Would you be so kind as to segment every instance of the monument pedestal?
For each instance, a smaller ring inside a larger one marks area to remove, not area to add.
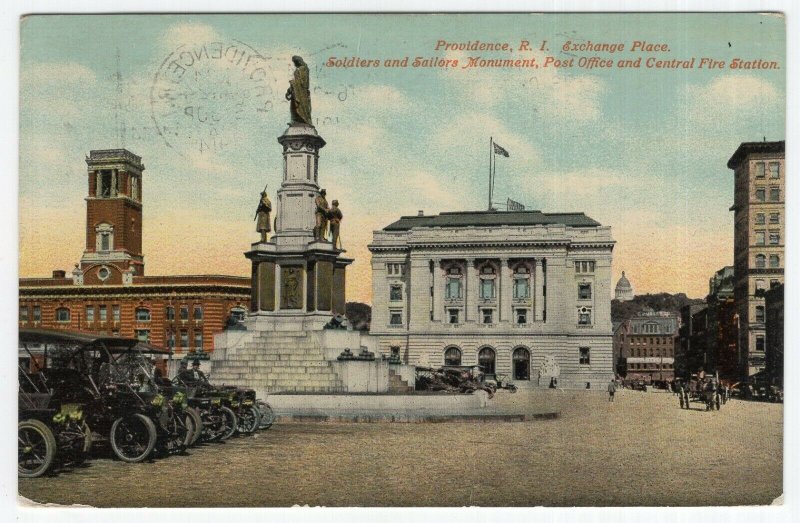
[[[329,242],[315,237],[316,198],[321,194],[318,179],[319,150],[326,144],[313,126],[293,123],[277,141],[283,146],[284,165],[283,180],[277,192],[277,211],[274,234],[270,241],[253,243],[245,255],[252,263],[250,313],[243,323],[245,329],[221,333],[215,339],[215,350],[212,356],[212,379],[217,382],[235,383],[253,388],[262,393],[281,391],[331,393],[348,391],[333,363],[337,360],[323,328],[337,314],[345,315],[346,267],[353,261]],[[358,332],[350,341],[352,351],[359,351],[360,344]]]

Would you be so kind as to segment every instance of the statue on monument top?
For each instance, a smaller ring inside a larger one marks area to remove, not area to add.
[[[291,58],[296,68],[294,72],[293,80],[290,80],[290,86],[287,91],[285,97],[290,103],[291,124],[299,123],[313,126],[311,116],[311,104],[309,82],[309,69],[302,57],[295,55]]]

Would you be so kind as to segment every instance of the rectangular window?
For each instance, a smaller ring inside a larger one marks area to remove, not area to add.
[[[779,268],[780,265],[779,260],[779,256],[775,254],[769,256],[769,264],[770,268]],[[762,262],[762,267],[760,268],[763,268],[763,264]]]
[[[755,224],[758,225],[764,225],[765,223],[765,214],[761,213],[757,213],[755,216]]]
[[[519,324],[527,324],[528,314],[528,313],[527,309],[517,309],[516,314],[516,323]]]
[[[36,304],[33,308],[33,321],[36,322],[40,322],[41,320],[41,307],[37,305]]]
[[[591,284],[587,283],[583,283],[578,285],[578,299],[584,300],[591,299]]]
[[[779,213],[772,213],[770,214],[770,218],[769,220],[770,224],[776,224],[780,223],[780,217]]]
[[[757,162],[755,165],[755,177],[758,178],[764,178],[765,176],[765,163],[763,162]]]
[[[779,179],[780,177],[780,163],[778,162],[770,162],[769,166],[770,174],[770,175],[772,179]]]
[[[764,323],[765,319],[765,307],[763,306],[756,306],[755,309],[755,321],[758,323]]]
[[[95,312],[94,306],[86,306],[86,321],[89,323],[93,323],[95,320],[95,316],[94,312]]]
[[[780,234],[776,233],[770,233],[769,236],[769,241],[770,245],[779,245],[780,241]]]
[[[493,323],[493,310],[491,309],[483,309],[482,312],[483,323],[485,324],[489,324]]]
[[[757,201],[762,202],[766,201],[766,191],[764,188],[760,188],[755,191],[755,196]]]
[[[586,347],[582,347],[578,350],[580,351],[580,356],[579,363],[582,365],[590,365],[590,348]]]
[[[27,306],[20,306],[19,311],[19,321],[23,322],[27,322],[28,321],[28,317],[29,311]]]
[[[136,332],[136,337],[140,342],[149,343],[150,339],[150,330],[148,329],[138,329],[134,332]]]
[[[480,286],[480,299],[490,299],[494,298],[494,290],[495,286],[494,284],[494,280],[490,279],[482,279]]]
[[[771,187],[770,190],[770,201],[779,201],[780,199],[780,188],[776,187]]]
[[[188,331],[184,329],[180,331],[180,346],[183,348],[188,348]]]
[[[180,319],[185,321],[189,319],[189,309],[187,305],[182,305],[180,309]]]
[[[167,306],[165,310],[165,314],[166,320],[171,321],[175,320],[175,310],[173,306]]]
[[[582,307],[579,311],[579,318],[578,325],[591,325],[591,310]]]
[[[401,301],[402,299],[402,286],[400,285],[393,285],[391,286],[390,287],[390,301]]]
[[[202,331],[197,330],[199,331],[195,331],[194,336],[194,347],[199,350],[203,349],[203,336]]]
[[[175,332],[173,331],[168,331],[166,334],[166,344],[168,348],[170,350],[174,349],[175,345]]]
[[[99,321],[102,322],[106,322],[107,320],[107,306],[105,305],[100,305],[99,308]]]
[[[390,311],[390,325],[402,325],[402,312],[400,311]]]
[[[447,299],[459,299],[462,297],[461,286],[461,280],[457,278],[448,278],[448,281],[446,285],[446,290],[445,294]]]
[[[113,305],[112,308],[112,317],[114,322],[119,322],[120,320],[120,306],[118,305]]]
[[[458,324],[459,322],[459,309],[450,309],[448,310],[449,322],[451,324]]]
[[[513,294],[514,299],[527,299],[529,296],[529,283],[527,278],[516,278],[514,281]]]
[[[58,308],[56,311],[56,321],[61,322],[69,322],[70,320],[70,310],[66,308]]]
[[[575,263],[576,273],[593,273],[595,269],[595,261],[576,261]]]
[[[755,349],[756,351],[763,352],[765,349],[765,340],[764,336],[756,336],[756,340]]]
[[[136,321],[143,322],[147,322],[151,321],[151,317],[150,310],[146,308],[141,308],[141,307],[136,309]]]
[[[195,305],[193,311],[194,309],[194,319],[198,321],[203,320],[203,310],[202,306],[198,305]]]
[[[763,231],[757,231],[755,234],[755,244],[758,245],[765,245],[765,232]]]

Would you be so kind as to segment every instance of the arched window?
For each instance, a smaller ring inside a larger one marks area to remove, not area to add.
[[[479,351],[478,356],[478,362],[480,366],[482,371],[487,375],[494,375],[495,371],[495,364],[496,354],[493,348],[488,347],[484,347]]]
[[[756,254],[755,260],[756,268],[766,268],[766,256],[762,254],[758,254],[757,256]]]
[[[144,307],[140,307],[136,309],[136,321],[141,322],[147,322],[151,321],[151,314],[149,309]]]
[[[519,347],[514,350],[512,355],[513,369],[513,380],[530,380],[530,352],[525,347]]]
[[[460,349],[456,347],[450,347],[445,350],[444,355],[444,364],[447,366],[457,366],[461,365],[462,357],[462,353]]]
[[[71,317],[70,313],[70,309],[65,307],[61,307],[56,309],[56,322],[69,322]]]

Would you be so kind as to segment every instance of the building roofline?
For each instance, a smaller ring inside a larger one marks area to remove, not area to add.
[[[758,153],[785,153],[785,140],[769,142],[765,141],[759,142],[742,142],[726,164],[729,169],[735,169],[749,154]]]

